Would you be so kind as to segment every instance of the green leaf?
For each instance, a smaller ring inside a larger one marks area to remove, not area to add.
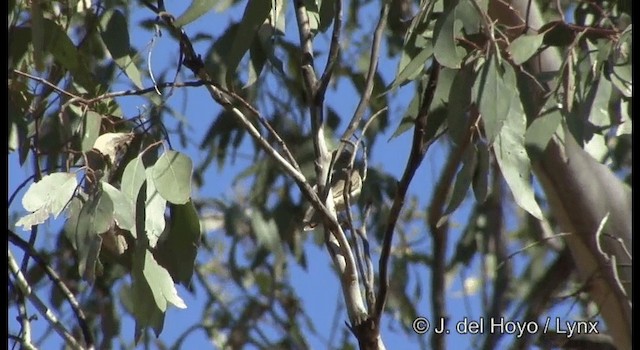
[[[173,204],[184,204],[188,202],[191,196],[191,182],[193,171],[193,167],[191,159],[187,156],[178,152],[170,150],[164,153],[157,161],[153,168],[152,177],[155,187],[162,197]]]
[[[325,32],[330,27],[333,22],[335,15],[335,2],[339,0],[321,0],[319,11],[319,20],[320,24],[318,28],[319,32]],[[289,2],[285,1],[282,3],[286,4]]]
[[[477,202],[482,203],[486,200],[488,193],[488,182],[490,166],[490,156],[489,151],[487,145],[481,143],[476,145],[477,149],[476,156],[477,154],[477,165],[474,172],[472,181],[472,185],[475,197]]]
[[[416,93],[410,103],[404,115],[395,131],[389,139],[388,141],[390,141],[396,137],[402,134],[411,128],[414,124],[415,119],[419,111],[420,99],[421,95],[420,93]]]
[[[488,6],[489,0],[460,0],[458,5],[456,9],[456,19],[461,21],[463,30],[466,35],[473,35],[479,33],[482,29],[483,20],[482,16],[478,15],[478,11],[471,1],[473,1],[486,13]]]
[[[157,190],[157,188],[152,178],[154,172],[155,166],[146,169],[146,185],[145,218],[145,227],[146,235],[149,241],[149,246],[153,248],[164,231],[166,223],[165,218],[165,211],[167,202]]]
[[[18,67],[21,61],[24,59],[27,52],[32,39],[32,27],[13,27],[9,28],[8,35],[8,59],[9,67]]]
[[[474,145],[470,145],[465,149],[462,161],[463,161],[463,166],[457,174],[456,179],[448,205],[443,215],[448,215],[458,208],[465,198],[471,184],[473,175],[476,169],[477,164],[476,151]]]
[[[443,66],[451,68],[459,68],[464,54],[463,49],[458,47],[455,38],[461,30],[462,24],[461,22],[456,20],[456,10],[457,6],[451,6],[436,23],[434,31],[434,55],[438,62]]]
[[[544,34],[539,34],[535,35],[523,35],[518,37],[509,45],[508,50],[513,60],[514,64],[519,65],[524,63],[532,57],[538,50],[542,44],[544,40]]]
[[[217,0],[192,0],[191,3],[185,12],[176,19],[174,23],[176,27],[181,27],[194,21],[208,12],[220,1]]]
[[[23,216],[16,224],[16,226],[21,226],[25,229],[29,229],[34,225],[42,224],[51,214],[55,219],[62,212],[67,204],[71,199],[78,185],[75,173],[68,173],[60,172],[44,176],[39,182],[31,184],[22,199],[23,208],[33,213]]]
[[[141,187],[146,180],[146,176],[145,169],[142,158],[139,156],[130,161],[127,165],[124,171],[122,176],[121,189],[122,193],[126,195],[133,203],[136,201]]]
[[[589,91],[586,103],[590,106],[590,111],[587,113],[589,122],[598,128],[611,126],[611,121],[608,109],[609,102],[612,90],[612,85],[610,81],[603,78],[600,79],[592,84]]]
[[[132,201],[124,194],[119,190],[110,184],[104,181],[102,182],[102,187],[104,191],[109,197],[113,203],[114,207],[114,219],[116,224],[121,228],[130,231],[135,230],[135,221],[133,205]]]
[[[168,271],[157,263],[150,251],[145,250],[144,255],[145,262],[143,268],[143,273],[152,291],[154,299],[160,310],[165,311],[168,303],[173,305],[181,309],[185,309],[187,307],[183,300],[179,296],[172,279]]]
[[[494,141],[496,136],[500,131],[507,119],[513,114],[523,114],[522,107],[519,96],[517,83],[515,73],[512,67],[508,64],[500,65],[497,57],[494,53],[483,66],[482,72],[477,78],[474,85],[475,97],[484,125],[486,135],[490,144]],[[511,110],[517,106],[519,110]]]
[[[259,245],[265,247],[270,251],[276,254],[276,256],[283,257],[284,253],[282,250],[281,242],[277,226],[273,218],[266,219],[261,212],[256,211],[250,215],[251,225]]]
[[[166,307],[166,300],[160,295],[160,301],[155,300],[157,292],[155,293],[145,275],[145,267],[147,271],[156,269],[147,266],[147,258],[151,255],[144,246],[139,246],[136,250],[133,261],[131,274],[132,278],[131,294],[133,313],[136,320],[136,334],[135,338],[139,339],[142,330],[151,327],[154,331],[156,336],[159,336],[163,329]],[[158,303],[165,307],[161,308]]]
[[[240,25],[235,34],[234,40],[225,60],[227,64],[226,80],[228,84],[240,62],[250,47],[260,26],[266,21],[271,9],[271,1],[259,0],[249,0],[244,12]]]
[[[113,202],[109,196],[103,190],[96,194],[95,199],[95,206],[92,213],[92,222],[93,226],[92,229],[94,233],[99,234],[103,233],[109,230],[112,226],[114,219],[114,206]],[[105,182],[100,182],[103,184]]]
[[[52,20],[46,18],[43,20],[44,30],[44,39],[46,50],[52,54],[56,61],[60,63],[67,70],[72,73],[74,80],[85,88],[89,89],[95,85],[94,79],[90,75],[86,67],[82,65],[77,49],[62,27]]]
[[[44,19],[41,6],[40,5],[40,1],[33,1],[30,6],[31,12],[31,31],[32,33],[31,40],[33,47],[33,57],[36,70],[40,72],[44,70],[44,38],[44,26],[43,21]]]
[[[156,257],[159,263],[167,269],[174,281],[188,287],[194,270],[196,256],[201,237],[201,229],[198,214],[192,201],[182,205],[170,205],[170,228],[166,237],[164,235],[158,243]]]
[[[387,91],[393,91],[407,82],[416,78],[423,70],[427,60],[433,55],[433,45],[428,45],[420,51],[418,55],[412,58],[399,72],[391,84]]]
[[[99,135],[102,118],[101,115],[93,111],[89,110],[84,116],[83,121],[83,134],[82,138],[81,147],[82,152],[86,152],[92,149]]]
[[[541,156],[547,146],[549,141],[558,128],[562,120],[562,112],[558,106],[557,106],[555,97],[551,96],[547,101],[539,116],[534,120],[528,128],[525,134],[525,142],[526,148],[531,158],[535,159]]]
[[[156,336],[159,336],[163,329],[164,319],[167,308],[167,303],[172,304],[179,308],[186,308],[184,301],[179,297],[172,279],[167,270],[158,264],[149,250],[143,245],[139,245],[136,250],[132,267],[132,278],[133,310],[136,320],[136,338],[138,338],[140,330],[149,327],[153,328]]]
[[[106,10],[101,20],[101,37],[107,49],[113,58],[115,62],[125,73],[131,80],[137,88],[142,89],[141,75],[130,55],[131,50],[128,24],[125,16],[119,10]]]
[[[472,99],[472,89],[473,83],[476,78],[472,65],[466,65],[456,72],[457,73],[451,85],[449,95],[448,112],[447,116],[448,132],[455,143],[462,144],[462,138],[467,135],[468,121],[468,117],[467,113]]]
[[[512,99],[513,106],[509,108],[512,112],[505,122],[504,126],[496,137],[493,143],[493,147],[496,160],[507,184],[510,188],[516,202],[519,206],[538,219],[543,219],[542,213],[536,201],[530,179],[531,173],[531,167],[530,160],[524,147],[526,120],[519,97],[516,89],[516,98]]]
[[[113,221],[113,203],[107,194],[106,196],[103,191],[98,191],[95,195],[91,196],[83,206],[78,215],[76,220],[69,223],[69,229],[72,230],[71,236],[74,237],[75,246],[77,250],[79,263],[78,268],[79,273],[86,281],[93,282],[95,278],[96,268],[100,266],[99,257],[102,241],[100,234],[105,232],[110,229]]]
[[[249,50],[250,55],[248,71],[248,79],[243,88],[247,88],[255,83],[259,77],[267,60],[267,55],[273,54],[273,45],[271,44],[271,40],[266,40],[262,41],[258,36],[253,42]],[[259,32],[263,32],[272,28],[268,25],[263,24],[260,28]]]

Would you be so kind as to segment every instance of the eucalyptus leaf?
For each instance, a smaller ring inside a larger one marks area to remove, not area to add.
[[[451,5],[444,13],[442,18],[438,19],[434,31],[434,46],[433,50],[435,58],[442,66],[452,68],[460,68],[460,66],[464,53],[462,48],[458,47],[456,37],[461,30],[462,24],[461,22],[456,20],[456,6]]]
[[[523,35],[518,37],[509,45],[508,50],[510,53],[513,60],[514,64],[519,65],[524,63],[532,57],[538,50],[541,47],[544,40],[544,34],[538,34],[536,35]]]
[[[194,270],[195,261],[201,237],[201,228],[198,214],[192,201],[190,201],[185,204],[179,205],[170,205],[170,228],[158,243],[156,257],[159,263],[167,269],[174,281],[188,287]]]
[[[496,137],[493,146],[495,157],[506,182],[512,193],[517,204],[522,208],[538,219],[543,220],[542,212],[536,201],[531,182],[531,163],[524,146],[526,126],[526,120],[518,95],[517,98],[512,100],[515,105],[511,107],[514,112],[510,114],[505,123],[504,126]]]
[[[191,3],[185,12],[176,19],[174,23],[177,27],[181,27],[186,25],[196,20],[207,13],[217,5],[221,1],[217,0],[192,0]]]
[[[147,238],[148,238],[150,247],[155,247],[158,240],[164,231],[166,223],[165,218],[165,213],[167,202],[157,190],[155,183],[152,178],[156,166],[146,169],[146,190],[145,213],[145,229]]]
[[[175,204],[184,204],[188,202],[191,196],[191,182],[193,171],[193,165],[191,159],[185,154],[171,150],[166,152],[158,159],[153,167],[151,178],[157,191],[166,200]]]
[[[25,229],[30,229],[31,226],[40,224],[44,222],[51,216],[57,218],[71,199],[78,185],[76,174],[70,173],[59,172],[44,176],[40,181],[31,184],[22,199],[23,206],[26,210],[32,212],[19,219],[15,226],[21,226]]]

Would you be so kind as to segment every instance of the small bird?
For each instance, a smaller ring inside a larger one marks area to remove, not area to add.
[[[338,170],[333,176],[331,182],[331,187],[336,211],[339,212],[346,209],[343,193],[345,188],[345,181],[348,175],[348,172],[344,170]],[[317,215],[315,210],[312,205],[306,212],[303,221],[304,226],[303,231],[312,231],[321,221],[319,215]],[[355,199],[360,194],[362,187],[362,179],[358,170],[354,169],[351,173],[351,188],[350,197]],[[317,185],[312,188],[317,191]]]

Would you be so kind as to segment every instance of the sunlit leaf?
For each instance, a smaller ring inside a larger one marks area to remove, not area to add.
[[[128,163],[122,175],[121,190],[128,198],[134,202],[136,201],[141,187],[146,179],[145,168],[141,157],[136,157]]]
[[[517,90],[515,96],[510,99],[511,105],[508,109],[510,112],[503,126],[493,142],[493,147],[497,162],[503,175],[505,180],[511,191],[517,204],[538,219],[542,219],[542,212],[535,199],[533,189],[530,178],[531,174],[531,166],[529,157],[524,147],[526,127],[526,120]],[[507,71],[512,68],[507,65]]]
[[[193,166],[191,158],[179,152],[169,150],[164,153],[157,161],[153,167],[152,178],[155,187],[161,196],[168,201],[175,204],[186,204],[191,196],[191,182],[193,171]]]
[[[157,270],[157,264],[155,268],[147,265],[148,258],[152,258],[145,247],[141,246],[135,252],[132,268],[132,282],[131,289],[132,309],[136,322],[136,339],[139,339],[142,330],[150,326],[154,331],[156,336],[159,336],[163,329],[166,307],[166,300],[161,293],[157,292],[158,286],[155,286],[155,292],[145,274],[145,268],[148,273]],[[162,309],[159,304],[163,305]]]
[[[117,225],[121,228],[130,231],[135,230],[135,222],[133,206],[131,199],[116,188],[107,182],[102,182],[102,187],[104,191],[110,198],[114,206],[114,219]]]
[[[22,199],[23,208],[32,213],[21,218],[16,224],[16,226],[21,226],[26,229],[30,229],[32,225],[37,225],[43,223],[50,216],[57,218],[71,199],[78,185],[77,179],[75,173],[66,173],[60,172],[44,176],[39,182],[31,184]]]
[[[174,23],[177,27],[181,27],[190,23],[194,21],[208,12],[220,1],[216,0],[192,0],[191,3],[185,12],[176,19]]]
[[[106,133],[99,136],[96,140],[93,148],[97,150],[102,154],[110,159],[111,162],[115,161],[119,152],[125,147],[128,146],[133,139],[134,135],[133,133]]]
[[[498,59],[496,55],[492,55],[483,66],[482,71],[477,77],[474,86],[474,97],[482,118],[487,139],[492,143],[504,124],[511,114],[523,114],[519,95],[517,94],[518,90],[515,74],[510,65],[502,65],[498,63]],[[518,110],[510,110],[517,106],[521,108]]]
[[[93,111],[89,110],[83,117],[83,134],[82,136],[81,151],[86,152],[93,148],[99,135],[102,118],[101,115]]]
[[[166,223],[165,216],[165,211],[167,202],[157,190],[153,177],[155,166],[146,169],[146,190],[145,213],[145,227],[146,235],[149,241],[149,246],[153,248],[164,231]]]

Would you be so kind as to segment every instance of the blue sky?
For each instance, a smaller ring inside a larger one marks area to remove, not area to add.
[[[293,286],[305,303],[303,307],[312,320],[320,337],[310,337],[309,342],[313,349],[322,349],[327,347],[325,340],[329,336],[337,302],[343,302],[336,275],[331,271],[331,260],[324,250],[309,242],[306,246],[309,267],[306,271],[293,264],[289,265]],[[185,97],[188,104],[183,113],[187,117],[192,138],[197,144],[203,138],[208,126],[219,110],[204,88],[177,90],[168,103],[180,111]],[[386,135],[379,140],[371,151],[369,166],[379,167],[399,178],[404,168],[410,147],[411,131],[387,142],[401,118],[399,114],[392,114]],[[444,158],[448,152],[443,144],[439,143],[432,147],[416,175],[409,192],[418,195],[423,208],[431,198],[433,183],[439,174]],[[199,321],[203,302],[179,287],[179,292],[189,308],[185,310],[169,309],[161,337],[168,344],[191,325]],[[249,165],[249,161],[239,157],[234,164],[227,164],[221,172],[213,165],[207,170],[205,187],[193,196],[211,197],[233,196],[232,185],[234,176]],[[456,322],[466,317],[477,319],[483,312],[478,295],[469,297],[468,303],[455,293],[462,290],[461,278],[455,278],[448,289],[447,306],[452,322]],[[222,13],[211,12],[185,27],[189,36],[204,30],[217,37],[230,22],[241,18],[243,7]],[[177,43],[167,34],[156,40],[150,62],[156,74],[168,67],[175,67],[178,60]],[[334,89],[330,89],[326,99],[333,108],[342,112],[343,119],[352,114],[359,98],[350,83],[342,82]],[[145,57],[152,33],[137,29],[140,20],[154,18],[150,11],[138,8],[134,11],[130,25],[132,46],[138,48]],[[383,338],[389,348],[418,348],[417,335],[405,335],[396,324],[385,322],[382,329]],[[9,154],[9,194],[32,172],[30,165],[20,170],[16,154]],[[420,315],[429,318],[431,304],[429,299],[431,279],[429,269],[421,268],[418,275],[426,289],[417,306]],[[470,204],[466,203],[454,214],[448,254],[450,255],[469,210]],[[397,111],[408,105],[413,90],[409,85],[391,95],[390,111]],[[125,116],[135,116],[143,107],[145,101],[136,97],[127,97],[119,100]],[[202,330],[192,334],[184,344],[184,349],[213,347]],[[473,339],[472,335],[459,335],[452,333],[447,339],[447,344],[453,348],[469,348]],[[173,140],[173,146],[192,157],[195,164],[199,164],[206,155],[194,145],[185,149],[179,148],[177,140]],[[390,83],[396,70],[397,62],[383,58],[380,64],[386,82]],[[51,235],[41,234],[37,244],[42,247],[54,242],[54,235],[61,220],[45,224],[50,228]],[[133,321],[126,315],[122,320],[122,338],[133,339]],[[295,20],[290,10],[287,19],[287,35],[292,41],[297,42]],[[169,11],[177,17],[187,6],[180,2],[168,2]],[[477,259],[464,274],[470,277],[481,273]],[[369,16],[375,23],[378,15],[377,5],[368,7],[364,16]],[[49,337],[43,348],[60,345],[60,338],[55,335]],[[43,332],[45,320],[34,322],[35,339]],[[24,213],[19,195],[9,210]],[[16,329],[15,310],[9,310],[10,329]],[[208,43],[195,43],[197,53],[205,54]],[[326,47],[328,39],[318,39],[315,47],[323,51]],[[338,327],[342,328],[347,319],[344,311],[339,317]],[[317,68],[324,67],[325,56],[316,57]],[[128,84],[117,84],[113,90],[129,89]],[[374,249],[374,265],[377,269],[377,249]],[[421,336],[427,344],[429,334]],[[429,249],[430,243],[428,238],[424,245]],[[18,231],[25,237],[29,236],[27,232]],[[388,314],[384,318],[389,321],[393,316]],[[145,80],[145,86],[149,86],[152,82]],[[193,80],[188,72],[186,80]],[[347,127],[344,119],[340,127]],[[169,123],[176,122],[168,117]],[[423,235],[430,237],[426,230]],[[76,322],[71,318],[66,322]],[[389,330],[393,325],[396,331]]]

